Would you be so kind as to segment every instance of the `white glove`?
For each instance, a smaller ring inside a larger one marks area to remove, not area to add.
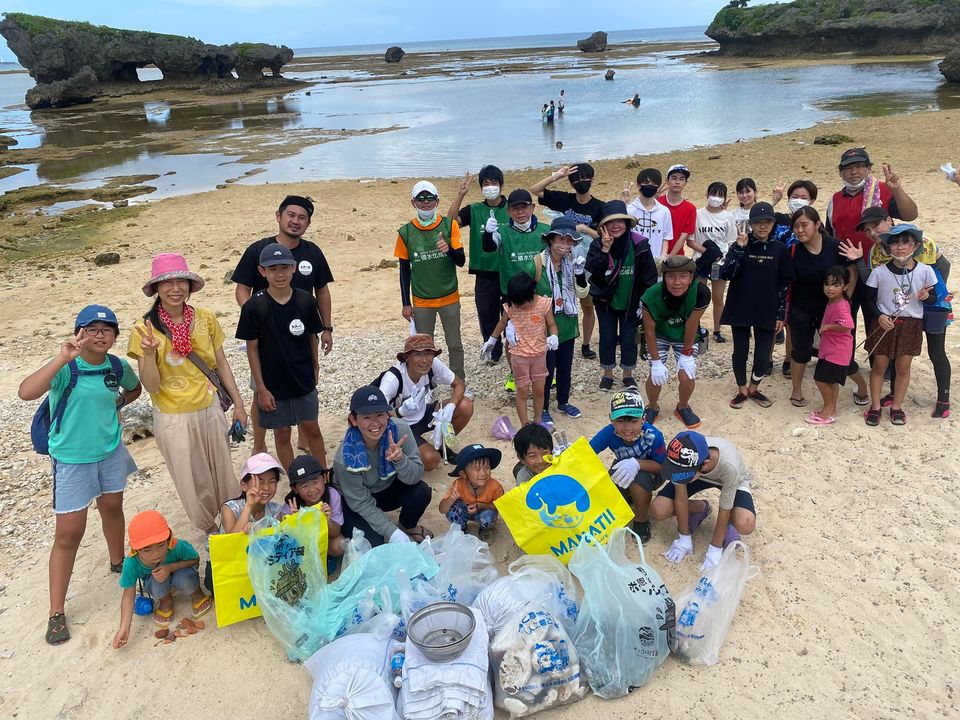
[[[650,378],[652,383],[657,386],[662,386],[667,382],[668,376],[667,368],[661,360],[657,359],[650,362]]]
[[[668,550],[664,553],[664,557],[671,563],[679,563],[683,561],[686,556],[693,554],[693,545],[691,536],[680,534],[677,539],[673,542]]]
[[[404,530],[397,528],[399,529],[394,530],[389,538],[388,543],[396,543],[413,542]]]
[[[418,410],[422,410],[423,406],[422,402],[428,389],[427,387],[423,387],[414,395],[403,401],[398,410],[398,414],[402,417],[407,417],[415,415]]]
[[[555,351],[558,349],[559,343],[558,336],[554,335],[547,336],[546,342],[548,350]]]
[[[684,372],[690,380],[694,380],[696,377],[696,370],[697,366],[696,359],[693,355],[685,355],[681,354],[677,360],[677,370],[678,376],[680,371]]]
[[[431,437],[431,443],[434,448],[439,451],[443,445],[445,436],[448,432],[452,432],[451,422],[455,406],[452,404],[447,404],[444,408],[437,412],[433,413],[433,429]]]
[[[700,568],[701,572],[715,567],[718,565],[722,555],[723,549],[717,546],[709,545],[705,555],[704,561]]]
[[[573,259],[572,264],[573,262],[574,271],[575,275],[583,275],[585,272],[585,266],[586,258],[582,256],[578,256]]]
[[[494,348],[496,344],[496,338],[491,337],[486,340],[481,347],[480,352],[480,356],[481,360],[491,360],[492,358]]]
[[[453,403],[447,403],[438,414],[438,424],[441,420],[447,424],[452,423],[453,417],[456,407]]]
[[[515,347],[518,343],[515,325],[513,323],[511,319],[506,326],[505,333],[507,341],[510,347]]]
[[[416,326],[415,321],[412,317],[409,322],[409,335],[413,335],[417,334],[417,330]]]
[[[485,232],[492,234],[498,230],[499,223],[494,216],[489,217],[484,226]]]
[[[639,462],[636,458],[627,458],[614,463],[611,469],[611,476],[617,486],[624,489],[628,488],[631,485],[640,469]]]
[[[953,168],[952,163],[948,162],[940,166],[940,170],[945,173],[948,180],[953,181],[955,180],[957,174],[957,170]]]

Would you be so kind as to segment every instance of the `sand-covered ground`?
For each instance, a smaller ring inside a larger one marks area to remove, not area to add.
[[[133,320],[148,308],[141,288],[155,251],[181,251],[208,282],[193,302],[215,308],[230,337],[238,315],[231,286],[222,281],[247,243],[276,231],[272,212],[286,192],[310,194],[318,205],[308,236],[322,245],[333,268],[335,350],[322,361],[321,422],[331,454],[343,433],[348,394],[389,365],[408,328],[400,316],[396,269],[365,269],[391,258],[396,228],[410,216],[409,181],[341,182],[240,186],[159,202],[100,221],[96,245],[121,254],[120,265],[98,268],[90,261],[95,251],[6,263],[0,281],[0,717],[93,719],[154,716],[287,718],[304,716],[311,685],[305,670],[288,662],[260,620],[221,630],[213,628],[169,646],[155,646],[149,621],[136,620],[129,645],[118,653],[109,646],[118,621],[119,593],[93,513],[66,604],[72,639],[62,647],[48,647],[42,639],[47,617],[46,557],[52,537],[50,480],[44,462],[31,451],[26,429],[34,406],[15,399],[18,382],[55,351],[80,307],[93,301],[111,305],[122,319],[121,349]],[[646,716],[732,718],[929,718],[957,716],[956,681],[960,658],[959,532],[955,523],[958,420],[933,421],[934,379],[926,357],[918,358],[909,394],[907,426],[867,428],[846,389],[837,426],[816,430],[788,403],[789,381],[775,376],[763,385],[776,404],[766,410],[750,405],[737,412],[726,405],[734,390],[727,346],[710,346],[692,405],[704,419],[703,432],[732,438],[755,473],[758,530],[747,542],[760,574],[749,583],[717,667],[692,668],[670,659],[647,686],[620,700],[605,702],[592,697],[549,716],[600,720]],[[654,156],[597,162],[596,195],[612,199],[640,167],[685,162],[694,172],[687,195],[699,204],[709,181],[753,176],[766,198],[775,181],[809,177],[823,189],[819,209],[839,185],[836,166],[841,148],[812,145],[816,134],[842,132],[868,147],[877,164],[890,161],[921,208],[920,225],[956,259],[960,229],[960,190],[935,170],[944,160],[960,161],[959,110],[837,123],[753,141]],[[462,439],[492,443],[488,428],[496,415],[513,409],[500,384],[504,368],[479,367],[475,354],[480,344],[469,276],[463,271],[463,332],[478,412]],[[202,545],[186,518],[152,439],[130,445],[141,470],[126,492],[126,514],[156,507],[167,515],[176,533]],[[591,434],[603,425],[610,396],[596,391],[597,364],[577,359],[573,401],[585,410],[583,418],[558,422],[568,435]],[[673,568],[660,557],[675,535],[674,523],[656,523],[647,556],[676,594],[697,576],[698,560]],[[545,170],[508,173],[507,188],[531,185]],[[516,554],[504,529],[492,547],[500,560]],[[245,360],[232,339],[227,346],[237,374],[246,376]],[[460,180],[438,179],[443,208]],[[946,346],[955,365],[960,357],[956,329],[951,326]],[[668,438],[682,427],[667,412],[659,425]],[[698,559],[706,547],[709,521],[694,537]],[[424,521],[437,532],[447,525],[433,508]],[[426,479],[438,492],[449,480],[436,471]],[[664,390],[662,406],[670,409],[677,389],[673,383]],[[804,394],[814,402],[817,396],[809,372]],[[510,461],[496,475],[510,488]],[[238,469],[247,448],[240,446],[233,455]]]

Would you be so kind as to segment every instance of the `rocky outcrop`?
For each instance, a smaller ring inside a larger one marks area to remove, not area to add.
[[[80,22],[62,21],[20,13],[7,13],[0,25],[0,32],[17,58],[39,85],[27,94],[30,107],[54,107],[88,100],[87,92],[101,93],[104,85],[112,83],[139,83],[137,69],[153,64],[160,70],[166,81],[191,81],[200,84],[212,79],[236,78],[245,81],[262,79],[266,68],[272,77],[279,77],[281,68],[293,59],[293,51],[288,47],[257,43],[237,43],[230,45],[210,45],[193,38],[139,31],[123,30]],[[97,88],[90,88],[89,75],[82,70],[92,73]]]
[[[578,49],[583,52],[604,52],[607,48],[607,32],[599,31],[593,33],[587,38],[578,41],[577,44]]]
[[[840,52],[886,55],[943,53],[955,47],[960,18],[960,4],[954,0],[834,0],[825,3],[818,0],[795,0],[794,2],[759,5],[754,7],[725,7],[718,12],[705,34],[720,43],[720,54],[743,56],[788,56]]]
[[[400,46],[391,46],[386,51],[384,57],[385,62],[390,63],[399,63],[406,53]]]
[[[939,63],[938,68],[948,82],[955,83],[960,83],[960,47],[958,47],[945,57],[943,61]]]

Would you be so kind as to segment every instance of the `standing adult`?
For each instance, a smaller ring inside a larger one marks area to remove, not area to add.
[[[712,182],[707,189],[707,201],[706,206],[697,210],[695,235],[686,242],[695,252],[697,276],[705,282],[710,280],[713,311],[713,336],[716,342],[721,343],[727,342],[720,329],[726,283],[714,270],[714,265],[720,263],[735,240],[737,235],[736,224],[732,213],[726,210],[727,198],[727,186],[721,182]]]
[[[462,206],[473,179],[469,172],[465,175],[458,188],[457,193],[447,212],[447,217],[456,217],[460,229],[469,228],[468,265],[470,274],[475,277],[474,297],[481,337],[490,337],[499,320],[501,312],[501,294],[499,274],[500,260],[498,253],[483,251],[483,235],[486,222],[491,218],[504,225],[508,224],[507,199],[503,194],[504,176],[501,170],[493,165],[485,165],[476,176],[484,200]],[[491,356],[492,363],[498,363],[503,353],[502,340],[498,337]]]
[[[530,190],[544,206],[574,220],[577,225],[576,230],[588,239],[574,250],[574,257],[585,257],[589,239],[596,239],[599,235],[597,228],[602,215],[604,202],[590,194],[595,175],[595,169],[585,162],[574,165],[563,166],[546,178],[535,184]],[[588,296],[581,299],[582,327],[581,354],[584,358],[592,359],[597,357],[596,352],[591,349],[590,345],[596,322],[596,315],[592,297]],[[574,192],[551,190],[547,187],[566,176]]]
[[[320,348],[326,356],[333,348],[332,301],[329,286],[334,280],[329,266],[322,250],[314,243],[303,238],[310,224],[314,210],[313,202],[308,197],[289,195],[281,202],[276,214],[279,232],[274,236],[263,238],[247,247],[230,279],[236,284],[235,297],[237,304],[242,307],[255,293],[266,289],[268,285],[265,277],[259,273],[260,256],[264,248],[273,243],[278,243],[290,250],[296,262],[296,267],[291,283],[292,288],[306,291],[315,296],[323,327],[320,337]],[[254,392],[249,415],[253,423],[253,443],[252,454],[266,452],[265,430],[259,426],[257,388],[250,382]],[[307,450],[302,440],[298,440],[298,447]]]
[[[668,168],[667,175],[666,191],[657,200],[669,210],[672,218],[673,240],[669,243],[667,255],[684,254],[684,249],[687,240],[693,237],[696,229],[696,208],[690,201],[683,199],[683,191],[691,174],[688,168],[681,164],[676,164]]]
[[[153,258],[150,277],[143,287],[144,295],[155,299],[148,312],[135,324],[128,343],[127,355],[137,361],[141,382],[151,396],[156,441],[188,518],[197,529],[207,534],[218,531],[217,518],[221,505],[235,495],[237,485],[227,436],[229,425],[220,404],[218,394],[225,391],[234,404],[233,419],[246,426],[248,417],[223,347],[225,336],[214,312],[209,309],[188,304],[189,298],[204,287],[204,279],[189,270],[185,259],[178,254],[162,253]],[[221,388],[213,384],[217,377]]]

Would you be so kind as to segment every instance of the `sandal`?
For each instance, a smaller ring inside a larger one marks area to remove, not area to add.
[[[193,612],[192,619],[199,619],[211,609],[212,603],[210,596],[205,595],[202,599],[192,602],[192,606]]]
[[[645,408],[643,418],[644,422],[651,425],[655,424],[656,420],[659,417],[660,411],[658,407],[653,407],[649,405]]]
[[[172,618],[174,610],[172,606],[171,608],[164,610],[157,608],[154,610],[153,617],[155,626],[161,629],[169,627],[172,623]]]
[[[416,526],[416,527],[408,529],[404,529],[404,531],[413,542],[420,543],[429,538],[433,538],[434,534],[430,531],[426,529],[421,525]]]
[[[110,563],[110,572],[117,574],[121,574],[123,567],[123,560],[119,563]]]
[[[855,405],[862,406],[866,406],[869,402],[869,394],[865,395],[859,395],[855,390],[853,393],[853,397]]]
[[[741,409],[748,398],[742,393],[738,392],[736,396],[731,400],[729,404],[731,408],[736,409]]]
[[[901,409],[896,409],[890,408],[890,419],[892,424],[900,426],[907,424],[907,418],[904,411]]]
[[[873,408],[867,410],[864,414],[865,423],[869,426],[878,426],[881,418],[882,411],[879,409],[871,409]]]
[[[880,404],[882,408],[887,408],[893,405],[893,394],[889,393],[882,397]]]
[[[805,418],[805,422],[814,425],[830,425],[836,422],[836,416],[830,416],[824,417],[815,412]]]
[[[950,405],[949,401],[937,401],[934,409],[931,415],[934,418],[945,419],[950,417]]]
[[[49,617],[47,630],[45,636],[46,642],[52,645],[60,645],[70,639],[70,634],[66,626],[66,622],[64,613],[58,612]]]
[[[807,406],[808,402],[802,397],[798,398],[790,397],[790,403],[795,407],[802,408]]]
[[[756,403],[763,408],[769,408],[774,402],[758,390],[757,390],[752,393],[748,393],[748,398]]]

